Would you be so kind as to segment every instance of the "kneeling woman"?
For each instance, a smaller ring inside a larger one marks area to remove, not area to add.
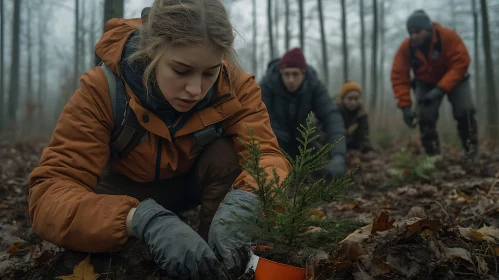
[[[227,206],[215,219],[235,213],[239,215],[250,215],[248,207],[237,206],[256,199],[245,187],[254,180],[238,167],[242,157],[246,152],[240,141],[250,142],[247,126],[252,129],[261,146],[262,166],[275,167],[283,179],[291,166],[279,150],[259,88],[253,77],[243,72],[237,63],[233,49],[234,35],[224,7],[219,0],[156,0],[149,11],[139,19],[113,19],[107,22],[104,34],[96,46],[96,53],[105,67],[96,67],[81,76],[81,86],[63,109],[49,145],[44,149],[39,166],[34,169],[30,175],[29,212],[34,229],[40,237],[64,248],[87,252],[106,252],[119,250],[128,240],[141,239],[148,245],[156,261],[168,275],[177,279],[228,279],[230,273],[239,274],[244,268],[244,254],[239,251],[245,245],[237,240],[241,235],[229,235],[235,230],[218,223],[215,227],[214,215],[223,199]],[[122,135],[117,140],[112,137],[114,131],[132,131],[129,125],[114,124],[113,111],[119,106],[128,107],[128,112],[144,132],[132,150],[125,154],[112,150],[131,139]],[[201,203],[201,222],[199,234],[181,221],[175,213],[184,208]],[[110,70],[123,81],[127,100],[121,104],[109,94],[116,85],[107,82],[105,68]],[[195,137],[195,133],[208,127],[215,127],[219,137]],[[121,157],[109,156],[121,153]]]

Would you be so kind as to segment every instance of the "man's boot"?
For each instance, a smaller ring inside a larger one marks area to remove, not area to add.
[[[441,154],[440,153],[440,145],[438,135],[436,129],[436,123],[434,122],[424,121],[420,121],[419,125],[420,129],[422,146],[423,146],[426,154],[430,156],[437,155]]]
[[[477,124],[474,114],[471,113],[457,120],[457,125],[458,133],[460,137],[462,145],[466,155],[466,158],[473,164],[479,164],[480,158],[478,147]]]

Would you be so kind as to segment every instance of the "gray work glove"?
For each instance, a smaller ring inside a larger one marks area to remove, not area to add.
[[[172,212],[167,210],[152,199],[146,199],[138,205],[134,214],[132,221],[133,232],[136,237],[144,241],[148,246],[157,264],[166,271],[167,275],[176,279],[217,279],[226,280],[228,279],[224,272],[221,264],[217,259],[215,255],[206,242],[191,228],[183,222]]]
[[[439,87],[435,87],[426,94],[421,100],[421,102],[428,104],[429,103],[433,103],[440,100],[444,95],[444,91],[440,88]]]
[[[413,122],[414,118],[411,107],[409,106],[401,108],[401,109],[403,113],[403,117],[404,121],[409,127],[414,128],[414,124]]]
[[[323,170],[325,179],[328,181],[332,180],[335,177],[342,176],[345,174],[346,170],[345,159],[344,155],[336,154],[332,156],[332,158],[331,162],[325,166],[324,166]]]
[[[251,247],[249,245],[254,224],[257,220],[259,215],[257,211],[258,207],[258,199],[256,195],[247,191],[235,189],[229,192],[221,203],[214,217],[209,231],[208,244],[222,262],[224,267],[231,277],[235,278],[243,274],[250,256]]]

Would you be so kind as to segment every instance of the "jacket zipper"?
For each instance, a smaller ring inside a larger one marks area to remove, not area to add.
[[[157,156],[156,160],[155,173],[155,181],[161,180],[160,179],[160,170],[161,160],[162,148],[161,137],[158,141]],[[216,99],[215,103],[211,105],[214,106],[226,101],[232,98],[232,94],[231,93],[227,93],[222,96],[217,100]],[[172,127],[168,126],[169,130],[172,128],[174,129],[173,133],[170,133],[172,140],[173,145],[175,142],[174,135],[176,131],[176,125],[171,124],[173,125],[170,126]]]

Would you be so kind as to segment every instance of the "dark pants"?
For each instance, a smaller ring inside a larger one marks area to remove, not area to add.
[[[446,94],[448,100],[451,104],[454,119],[457,121],[457,129],[462,145],[466,152],[477,151],[477,123],[475,117],[475,107],[472,100],[469,79],[465,78],[451,93]],[[429,104],[419,102],[430,90],[434,88],[434,85],[427,85],[416,80],[415,91],[416,99],[419,105],[419,125],[422,144],[427,154],[432,155],[440,153],[440,145],[438,135],[436,128],[436,124],[439,117],[439,109],[443,98]]]
[[[128,195],[136,198],[141,201],[150,197],[167,209],[173,212],[177,213],[201,204],[199,233],[201,237],[207,240],[209,229],[216,210],[238,176],[242,172],[239,166],[238,156],[230,139],[224,138],[219,138],[214,141],[204,148],[193,168],[185,175],[168,179],[152,182],[141,183],[133,181],[127,177],[122,175],[110,172],[106,170],[103,175],[101,180],[95,189],[95,193],[121,195]]]

